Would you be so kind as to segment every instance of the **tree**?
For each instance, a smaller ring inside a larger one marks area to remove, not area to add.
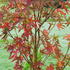
[[[64,28],[68,27],[70,22],[68,21],[70,20],[66,20],[66,14],[69,13],[68,7],[70,7],[70,3],[68,1],[64,0],[48,0],[50,1],[46,0],[9,0],[7,5],[1,7],[0,18],[0,29],[2,30],[2,34],[0,35],[3,40],[7,40],[9,36],[13,41],[12,43],[7,43],[6,47],[8,51],[9,53],[10,51],[10,57],[8,58],[12,59],[13,62],[15,62],[14,70],[23,70],[24,68],[23,64],[21,63],[25,62],[23,63],[27,62],[30,66],[30,70],[42,70],[42,67],[45,66],[45,58],[47,61],[48,57],[53,56],[52,57],[57,60],[55,65],[53,64],[48,65],[50,66],[46,66],[46,70],[55,70],[53,69],[60,70],[64,70],[64,69],[69,63],[70,57],[68,53],[70,45],[70,41],[69,44],[68,45],[68,49],[66,53],[67,54],[62,53],[61,48],[60,50],[61,46],[59,42],[58,37],[54,35],[53,37],[50,37],[50,33],[55,26],[57,26],[58,30],[64,29]],[[46,23],[49,19],[53,19],[53,20],[58,22],[59,23],[54,23],[50,22]],[[43,30],[41,29],[43,25],[43,24],[47,24],[49,25],[45,27],[48,28]],[[70,40],[70,36],[68,35],[64,37],[65,40],[66,38],[69,42]],[[16,36],[15,37],[12,33],[12,31],[15,31]],[[64,21],[64,18],[66,22],[62,22],[60,21]],[[20,32],[21,34],[19,37]],[[17,29],[18,33],[16,31]],[[46,55],[47,57],[45,57]],[[43,58],[44,56],[44,60]]]

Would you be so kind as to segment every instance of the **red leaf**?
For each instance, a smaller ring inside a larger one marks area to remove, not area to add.
[[[39,22],[39,20],[35,20],[31,19],[34,17],[32,17],[28,19],[30,20],[28,21],[33,22]]]
[[[65,23],[68,24],[70,24],[70,22]]]
[[[58,61],[57,63],[58,67],[63,67],[64,65],[64,61]]]
[[[8,58],[10,59],[18,57],[14,54],[15,55],[12,55]]]
[[[4,13],[0,12],[0,22],[2,20],[3,14]]]
[[[59,29],[63,28],[62,24],[57,24],[57,28]]]
[[[0,28],[5,29],[6,28],[10,30],[11,30],[12,24],[13,23],[11,23],[5,22],[7,23],[3,23],[3,25],[0,25]]]
[[[69,34],[65,36],[64,39],[70,40],[70,34]]]
[[[31,35],[31,32],[32,28],[27,26],[27,28],[24,28],[24,32],[22,36],[22,37],[26,36],[27,37]]]
[[[14,7],[14,3],[12,2],[9,3],[9,8],[13,8]]]
[[[13,18],[14,21],[17,22],[20,20],[17,18]]]
[[[65,15],[67,14],[65,13],[60,9],[56,9],[57,12],[60,12],[60,14]]]
[[[50,66],[47,66],[46,70],[54,70],[54,67],[51,63]]]
[[[46,37],[48,35],[48,31],[44,29],[43,32],[43,33]]]
[[[33,68],[38,70],[42,70],[40,69],[39,68],[39,67],[45,65],[41,62],[39,61],[37,63],[36,61],[33,65]]]
[[[12,51],[12,53],[16,54],[20,51],[17,50],[16,51]]]

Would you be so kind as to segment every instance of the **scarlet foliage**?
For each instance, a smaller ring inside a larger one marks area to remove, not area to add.
[[[46,70],[54,70],[54,66],[51,64],[48,66],[47,66]]]
[[[64,39],[66,39],[70,40],[70,34],[69,34],[65,36]]]
[[[61,13],[62,15],[66,15],[66,13],[64,13],[61,9],[57,9],[56,11]]]
[[[62,18],[60,17],[66,17],[66,13],[67,14],[69,10],[68,11],[67,6],[70,6],[70,3],[68,1],[58,0],[57,1],[53,0],[10,0],[6,6],[2,6],[1,8],[0,17],[0,28],[2,31],[1,35],[2,39],[8,40],[8,37],[11,37],[13,41],[12,43],[9,43],[5,46],[7,46],[7,49],[10,54],[9,59],[12,59],[12,62],[15,62],[14,70],[22,70],[24,69],[23,64],[22,66],[23,61],[28,63],[30,65],[30,69],[35,70],[42,70],[42,67],[45,66],[45,63],[43,61],[44,54],[50,57],[51,56],[59,62],[56,62],[55,66],[55,68],[53,64],[51,64],[48,66],[46,65],[47,66],[46,70],[54,70],[54,69],[58,70],[57,68],[61,69],[59,68],[63,67],[62,68],[66,65],[65,64],[62,60],[62,59],[66,61],[70,60],[69,59],[65,59],[67,56],[62,53],[60,48],[59,45],[60,47],[59,39],[55,37],[55,38],[50,35],[51,32],[55,26],[56,25],[58,29],[63,29],[63,23],[60,23],[60,22]],[[55,24],[47,22],[48,26],[46,26],[46,29],[41,30],[42,25],[49,19],[52,18],[54,18],[56,21],[56,17],[59,23]],[[70,40],[70,35],[68,35],[63,38],[69,40]],[[12,33],[12,31],[15,31],[15,37]],[[41,55],[41,56],[39,55],[40,53]]]
[[[61,53],[58,47],[51,44],[49,44],[51,43],[47,41],[45,45],[45,48],[41,50],[41,52],[48,55],[55,54],[55,56],[58,60],[60,58],[61,54]]]
[[[39,61],[33,64],[33,68],[37,70],[41,70],[41,66],[45,65],[41,62]]]
[[[43,33],[46,37],[48,35],[48,31],[44,29],[43,32]]]
[[[58,61],[57,66],[60,68],[64,66],[64,61]]]
[[[63,28],[62,24],[57,24],[58,29],[62,29]]]
[[[5,29],[5,28],[9,30],[11,30],[12,26],[12,23],[11,23],[5,22],[7,23],[2,23],[4,24],[0,26],[0,28]]]

